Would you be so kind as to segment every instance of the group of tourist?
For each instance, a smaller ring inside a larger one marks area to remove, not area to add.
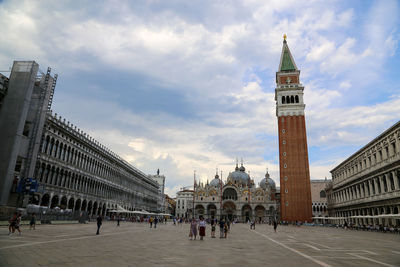
[[[201,239],[202,241],[206,234],[206,226],[207,222],[202,215],[198,220],[194,218],[190,219],[190,223],[189,236],[190,240],[196,240],[198,234],[199,232],[200,241]],[[220,238],[227,238],[227,233],[229,232],[230,228],[230,222],[228,219],[225,223],[224,219],[220,219],[219,222],[217,219],[213,219],[210,221],[211,227],[211,238],[215,238],[216,226],[219,225],[220,231]]]
[[[21,235],[22,231],[21,230],[21,226],[22,214],[17,212],[14,212],[14,213],[10,219],[9,222],[9,231],[8,235],[10,235],[14,234],[17,229],[19,235]],[[34,212],[31,217],[29,225],[30,225],[30,230],[35,230],[36,224],[36,215]]]
[[[377,225],[373,225],[369,224],[368,225],[362,224],[353,224],[355,223],[345,221],[342,227],[347,230],[354,230],[371,231],[382,232],[387,233],[385,232],[394,233],[400,234],[400,227],[397,227],[397,228],[392,225],[390,226],[385,226],[381,224]]]

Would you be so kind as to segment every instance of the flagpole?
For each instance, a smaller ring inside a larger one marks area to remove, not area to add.
[[[195,218],[195,214],[194,203],[195,199],[196,183],[196,170],[194,170],[194,180],[193,195],[193,203],[192,210],[193,218]]]

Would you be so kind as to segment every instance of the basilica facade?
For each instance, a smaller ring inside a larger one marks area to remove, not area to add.
[[[228,219],[232,221],[236,220],[240,222],[245,222],[250,220],[254,220],[260,222],[267,222],[279,217],[278,212],[278,205],[275,198],[276,190],[275,182],[271,179],[268,170],[265,176],[261,181],[257,187],[247,172],[242,163],[240,168],[237,163],[233,172],[230,172],[225,182],[221,179],[217,172],[213,181],[195,186],[194,195],[194,216],[197,218],[202,216],[208,219],[221,218]]]

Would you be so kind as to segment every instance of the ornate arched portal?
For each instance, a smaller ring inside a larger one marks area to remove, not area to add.
[[[236,206],[233,202],[229,201],[228,201],[223,204],[223,212],[222,216],[226,218],[225,219],[232,221],[236,218]]]
[[[216,217],[217,213],[217,207],[213,204],[209,204],[207,207],[207,214],[209,219],[214,219]]]
[[[251,205],[244,205],[242,208],[242,219],[246,222],[250,220],[252,220],[252,210],[250,206]]]

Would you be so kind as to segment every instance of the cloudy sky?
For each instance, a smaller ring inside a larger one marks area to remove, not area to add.
[[[282,34],[287,33],[289,46],[301,73],[301,81],[305,87],[306,119],[311,175],[312,179],[330,178],[330,170],[379,134],[399,120],[400,108],[400,55],[399,50],[400,28],[400,1],[258,1],[254,0],[244,1],[171,1],[159,0],[137,1],[0,1],[0,70],[9,70],[14,60],[36,60],[44,72],[49,65],[59,75],[53,107],[54,111],[88,133],[135,166],[147,173],[155,174],[158,167],[166,177],[166,192],[173,196],[179,188],[193,183],[193,170],[201,180],[213,179],[217,166],[225,178],[234,167],[236,157],[243,158],[246,168],[258,184],[268,168],[274,180],[279,184],[277,129],[274,98],[275,78],[282,46]]]

